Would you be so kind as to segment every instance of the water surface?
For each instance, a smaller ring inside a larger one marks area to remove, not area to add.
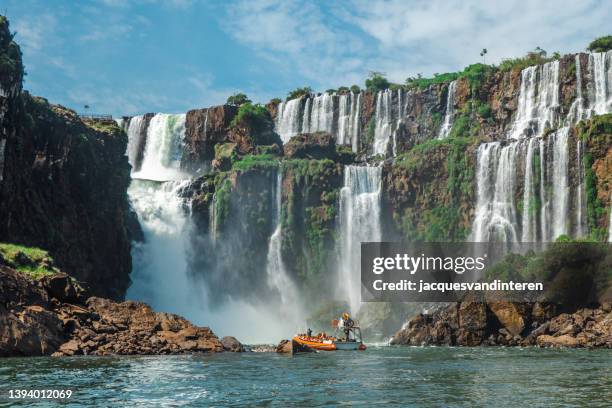
[[[569,350],[501,348],[373,347],[364,352],[334,352],[288,356],[269,353],[256,353],[179,356],[129,357],[22,358],[0,359],[0,406],[57,406],[53,401],[31,401],[17,402],[7,400],[7,388],[71,388],[74,392],[73,397],[63,403],[67,406],[122,406],[139,407],[162,406],[306,406],[353,405],[418,406],[488,406],[505,407],[528,406],[609,406],[612,399],[612,350]]]

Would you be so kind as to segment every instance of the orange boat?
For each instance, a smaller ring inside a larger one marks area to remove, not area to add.
[[[299,344],[315,350],[329,351],[344,350],[365,350],[366,347],[362,340],[362,337],[360,327],[356,326],[351,326],[349,330],[351,335],[348,340],[332,336],[328,336],[324,333],[320,334],[317,336],[309,336],[306,334],[299,334],[293,337],[293,341]],[[337,321],[334,321],[334,328],[338,329]]]

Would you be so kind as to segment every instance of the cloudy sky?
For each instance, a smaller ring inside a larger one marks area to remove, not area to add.
[[[602,0],[564,1],[407,1],[278,1],[264,0],[210,1],[186,0],[94,0],[72,1],[46,0],[2,0],[0,13],[8,15],[17,40],[22,47],[27,74],[25,87],[33,93],[78,110],[85,104],[91,105],[91,111],[116,115],[149,112],[175,112],[222,103],[232,92],[243,91],[256,101],[265,102],[274,97],[284,97],[290,89],[308,85],[319,91],[344,85],[362,84],[369,70],[383,71],[393,81],[402,82],[409,76],[455,71],[480,60],[479,51],[488,48],[487,63],[497,63],[504,58],[519,56],[538,46],[548,51],[566,53],[580,51],[595,37],[611,34],[612,8]]]

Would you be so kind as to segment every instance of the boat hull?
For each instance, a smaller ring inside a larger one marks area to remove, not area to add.
[[[315,350],[329,351],[344,350],[365,350],[366,346],[361,342],[348,342],[328,340],[320,340],[320,339],[304,337],[300,336],[297,336],[292,339],[297,343]]]

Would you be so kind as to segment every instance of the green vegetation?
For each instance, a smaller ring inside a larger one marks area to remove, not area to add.
[[[612,139],[612,114],[596,115],[588,121],[583,121],[578,124],[577,129],[580,139],[588,145],[583,157],[586,197],[586,209],[587,223],[593,240],[604,241],[607,235],[607,231],[604,225],[609,215],[609,210],[599,197],[598,190],[598,185],[600,182],[593,167],[595,160],[592,153],[599,151],[605,154]]]
[[[330,88],[331,89],[327,89],[325,92],[325,93],[332,94],[336,93],[337,91],[336,89]]]
[[[466,78],[472,90],[478,89],[487,76],[495,72],[495,67],[479,63],[478,63],[467,66],[464,70],[459,72],[439,74],[436,72],[432,78],[424,78],[420,73],[415,77],[411,77],[407,78],[405,83],[408,88],[425,89],[433,84],[437,84],[448,83],[461,78]]]
[[[6,49],[6,52],[0,52],[0,77],[7,78],[16,78],[23,72],[22,55],[19,46],[13,41],[14,35],[10,32],[8,19],[4,16],[0,16],[0,49]]]
[[[514,70],[521,70],[530,66],[539,65],[558,59],[562,56],[557,52],[553,53],[550,57],[547,56],[547,52],[539,47],[537,47],[532,51],[528,52],[526,56],[517,58],[506,59],[501,62],[499,68],[502,72]]]
[[[313,91],[311,87],[305,86],[307,87],[298,88],[294,90],[289,92],[286,99],[287,101],[293,99],[309,95],[313,93]]]
[[[269,103],[272,104],[277,105],[281,103],[283,101],[279,98],[272,98]]]
[[[593,41],[588,45],[587,50],[593,52],[604,52],[612,50],[612,34],[607,36],[599,37]]]
[[[9,265],[20,272],[26,274],[35,279],[45,276],[54,274],[60,271],[53,266],[53,261],[47,251],[34,247],[27,247],[19,245],[6,243],[0,243],[0,254]]]
[[[478,141],[474,138],[457,137],[440,140],[434,139],[418,144],[407,152],[397,157],[396,165],[419,178],[420,172],[430,172],[433,166],[444,167],[437,170],[437,175],[443,183],[446,174],[446,192],[440,192],[441,186],[431,182],[415,188],[420,190],[419,207],[411,207],[405,210],[398,220],[406,240],[427,241],[459,241],[465,239],[469,232],[469,225],[465,225],[464,208],[463,204],[470,199],[473,190],[474,172],[473,163],[470,163],[470,155],[465,152]],[[429,199],[430,196],[436,196],[438,201]]]
[[[279,164],[278,159],[276,155],[268,154],[250,154],[244,156],[239,160],[233,162],[232,166],[232,170],[247,171],[253,169],[268,169],[277,168]]]
[[[215,193],[214,197],[215,211],[215,224],[220,227],[229,215],[230,207],[230,199],[232,187],[232,183],[226,173],[219,173],[215,180]]]
[[[350,88],[350,89],[352,93],[356,93],[356,94],[361,92],[361,90],[359,86],[357,85],[352,85]]]
[[[386,74],[379,72],[375,71],[371,71],[368,77],[365,82],[366,89],[370,91],[375,92],[387,89],[390,87],[390,82],[383,76]]]
[[[450,82],[459,78],[459,73],[447,73],[441,74],[435,73],[432,78],[424,78],[421,73],[414,77],[408,77],[405,82],[406,86],[410,89],[412,88],[421,89],[425,89],[433,84],[446,83]]]
[[[229,105],[237,106],[241,106],[248,103],[250,104],[252,101],[248,98],[246,94],[242,93],[237,93],[228,97],[226,103]]]
[[[248,102],[240,106],[237,114],[233,119],[231,123],[232,128],[241,125],[246,125],[254,129],[260,130],[271,126],[272,122],[269,111],[262,104],[252,104]]]

